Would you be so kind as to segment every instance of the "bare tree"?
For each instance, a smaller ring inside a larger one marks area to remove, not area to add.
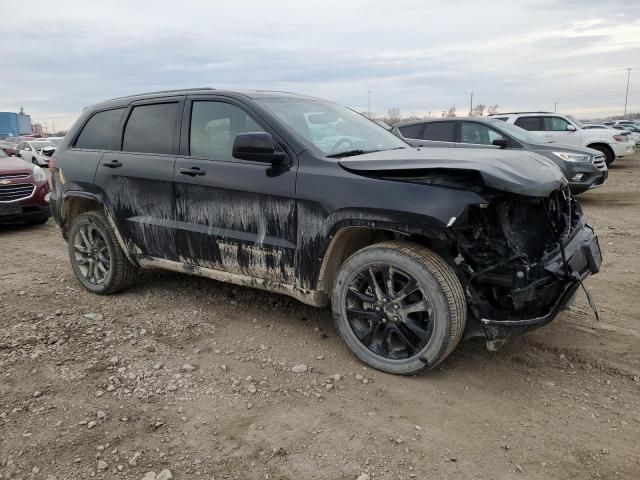
[[[455,105],[453,106],[451,106],[448,111],[445,115],[445,117],[451,118],[456,117],[456,109]]]
[[[393,107],[388,109],[387,115],[384,119],[384,121],[390,125],[397,123],[402,119],[400,109],[396,107]]]
[[[498,104],[494,104],[487,107],[487,115],[492,115],[498,113],[498,108],[499,108]]]
[[[484,115],[484,111],[486,107],[484,104],[476,104],[478,105],[474,106],[471,112],[471,116],[477,116],[481,117]]]

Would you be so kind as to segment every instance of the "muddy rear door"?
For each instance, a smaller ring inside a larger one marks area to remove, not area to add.
[[[293,267],[296,245],[295,164],[292,158],[289,166],[276,168],[264,163],[236,159],[231,155],[235,135],[242,133],[268,131],[278,141],[276,133],[240,103],[228,98],[195,98],[188,100],[185,106],[182,123],[181,154],[177,159],[174,179],[176,191],[176,211],[178,223],[177,243],[180,256],[184,263],[265,279],[294,284]]]
[[[128,107],[117,144],[117,150],[105,152],[96,170],[95,183],[104,190],[113,209],[119,229],[129,249],[136,253],[165,259],[176,260],[175,233],[176,229],[175,200],[173,185],[173,174],[178,147],[180,118],[184,97],[136,102]]]

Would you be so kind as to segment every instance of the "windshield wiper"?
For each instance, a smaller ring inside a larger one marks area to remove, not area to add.
[[[360,155],[368,153],[372,153],[377,151],[379,150],[372,150],[368,151],[361,149],[355,149],[351,150],[346,151],[333,154],[327,155],[327,158],[340,158],[352,156]]]

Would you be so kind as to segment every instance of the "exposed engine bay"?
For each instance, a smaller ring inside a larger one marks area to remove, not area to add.
[[[457,243],[458,256],[455,260],[466,278],[470,312],[477,320],[482,320],[486,330],[489,325],[503,325],[518,326],[519,321],[526,327],[536,326],[533,321],[527,323],[527,319],[540,319],[540,323],[546,323],[546,317],[553,312],[569,289],[572,294],[580,284],[580,272],[575,272],[568,257],[575,252],[567,250],[567,246],[584,225],[581,210],[566,188],[553,191],[548,197],[528,197],[511,194],[497,194],[491,197],[487,196],[489,203],[468,208],[464,219],[452,227]],[[599,268],[599,250],[592,256],[588,246],[580,244],[577,250],[578,254],[585,255],[587,264]],[[486,336],[491,340],[504,335],[495,329]]]

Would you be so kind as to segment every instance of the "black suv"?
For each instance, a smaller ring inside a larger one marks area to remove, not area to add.
[[[355,111],[321,100],[282,92],[237,92],[201,89],[153,93],[111,100],[85,109],[51,160],[53,191],[51,201],[54,218],[68,241],[71,266],[84,288],[105,295],[131,286],[138,268],[158,267],[286,294],[314,307],[331,304],[340,334],[359,358],[377,369],[407,375],[438,364],[451,353],[462,337],[485,336],[489,348],[496,348],[509,336],[550,322],[574,295],[582,280],[599,269],[601,257],[597,239],[570,193],[561,171],[550,161],[531,152],[508,150],[416,149]]]
[[[458,148],[481,148],[492,149],[503,148],[528,150],[544,156],[555,162],[567,177],[572,194],[577,195],[605,184],[608,174],[608,170],[604,154],[595,149],[552,143],[541,143],[540,139],[519,126],[494,118],[469,117],[465,118],[424,120],[398,123],[392,126],[392,132],[415,146]]]

